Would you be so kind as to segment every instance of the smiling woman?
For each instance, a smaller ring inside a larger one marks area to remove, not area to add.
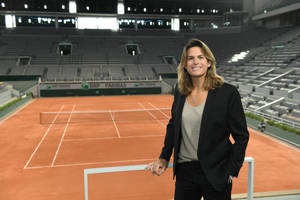
[[[213,54],[205,43],[197,39],[191,39],[184,48],[178,68],[178,88],[176,88],[171,112],[172,116],[168,124],[163,148],[158,160],[147,165],[146,169],[150,170],[153,174],[160,175],[164,173],[167,168],[172,152],[174,162],[173,173],[176,177],[175,190],[175,200],[199,200],[202,196],[206,200],[218,199],[219,200],[231,200],[232,178],[237,177],[243,162],[249,137],[244,113],[240,97],[237,89],[233,86],[223,82],[223,78],[216,74],[216,61]],[[230,139],[231,135],[234,140],[233,144]]]
[[[193,47],[188,50],[188,55],[187,64],[185,68],[191,77],[191,78],[200,76],[200,77],[205,75],[207,71],[211,64],[209,63],[212,63],[205,58],[203,51],[200,47]]]
[[[206,74],[204,78],[200,80],[204,81],[203,85],[206,90],[210,89],[214,89],[220,86],[224,82],[221,76],[217,75],[216,70],[216,62],[215,58],[213,54],[207,45],[203,42],[196,39],[192,39],[186,46],[183,50],[180,63],[178,67],[178,88],[181,93],[186,95],[190,94],[193,88],[193,84],[191,74],[187,71],[188,66],[195,66],[199,67],[200,65],[205,68],[205,72]],[[194,59],[195,54],[199,57]],[[196,80],[198,79],[193,79]]]

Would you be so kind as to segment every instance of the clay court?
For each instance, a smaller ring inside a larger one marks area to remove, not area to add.
[[[170,109],[173,97],[169,95],[149,95],[147,96],[83,97],[73,98],[43,98],[34,100],[0,123],[0,143],[1,147],[0,154],[1,165],[0,170],[0,199],[11,200],[64,200],[68,199],[79,200],[84,200],[84,190],[83,169],[146,164],[156,159],[162,147],[166,125],[170,116]],[[296,148],[283,143],[250,129],[250,139],[246,155],[255,158],[254,179],[254,193],[300,190],[300,151]],[[167,173],[160,177],[153,176],[145,171],[89,175],[89,200],[99,199],[108,200],[124,199],[129,200],[171,199],[173,195],[173,182],[170,168]],[[233,194],[243,194],[247,192],[247,165],[245,162],[238,179],[234,180]],[[41,124],[40,112],[49,112],[48,118],[42,118]],[[94,114],[102,113],[102,117],[98,117]],[[116,115],[122,111],[124,115]]]

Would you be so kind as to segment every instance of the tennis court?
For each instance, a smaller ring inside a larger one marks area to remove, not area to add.
[[[165,130],[170,114],[170,109],[173,97],[169,95],[150,95],[146,96],[85,97],[71,98],[44,98],[34,100],[18,112],[1,123],[0,146],[1,144],[0,156],[1,164],[0,168],[1,188],[0,199],[46,200],[84,199],[83,170],[89,168],[94,168],[146,164],[156,159],[160,152],[163,142]],[[300,186],[300,150],[265,136],[250,129],[251,133],[247,154],[255,159],[254,192],[265,192],[299,190]],[[161,177],[155,177],[146,171],[108,174],[95,174],[89,178],[89,199],[130,199],[135,200],[158,199],[171,199],[173,195],[173,183],[171,169]],[[233,194],[242,194],[247,192],[247,164],[240,171],[239,179],[234,180]]]

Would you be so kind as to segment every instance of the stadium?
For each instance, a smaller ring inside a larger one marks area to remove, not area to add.
[[[98,199],[109,200],[126,199],[130,200],[173,199],[174,182],[171,168],[162,177],[154,177],[144,170],[146,164],[157,159],[164,140],[167,125],[171,115],[174,88],[177,82],[177,69],[184,45],[191,39],[198,38],[207,44],[216,58],[218,75],[238,89],[245,113],[250,137],[243,166],[238,178],[233,180],[232,199],[287,200],[300,200],[300,0],[99,0],[0,0],[0,161],[0,199],[13,200],[33,200]]]

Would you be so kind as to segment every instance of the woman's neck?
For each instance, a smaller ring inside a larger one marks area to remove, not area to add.
[[[205,77],[193,77],[192,79],[193,87],[193,91],[196,92],[201,92],[205,90],[204,87]]]

